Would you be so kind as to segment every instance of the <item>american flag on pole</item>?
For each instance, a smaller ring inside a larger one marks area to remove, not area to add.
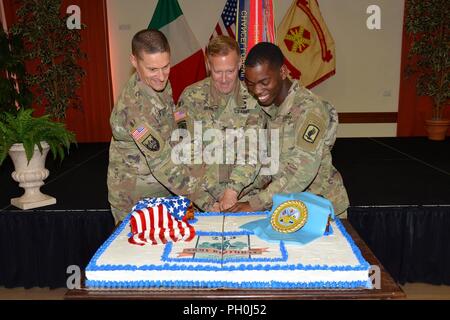
[[[237,0],[227,0],[227,1],[217,24],[215,28],[213,33],[210,38],[211,39],[216,36],[221,35],[227,35],[233,38],[235,38],[236,15],[237,7]]]
[[[144,245],[148,243],[154,245],[167,243],[169,241],[191,241],[195,236],[195,230],[190,224],[185,221],[178,219],[168,211],[172,211],[180,217],[179,212],[183,211],[182,207],[178,209],[179,205],[178,200],[171,202],[170,200],[164,204],[156,199],[164,199],[162,198],[154,198],[153,205],[144,208],[144,203],[149,201],[144,201],[136,206],[131,215],[130,223],[132,235],[128,239],[129,243],[140,245]],[[187,200],[186,205],[185,212],[189,204]],[[169,201],[173,206],[168,206]]]

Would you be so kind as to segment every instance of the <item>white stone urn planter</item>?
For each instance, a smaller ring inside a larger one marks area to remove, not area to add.
[[[18,185],[26,190],[21,197],[11,199],[11,204],[21,209],[30,209],[55,204],[56,200],[55,198],[41,193],[40,188],[44,183],[43,181],[49,176],[49,172],[45,167],[45,160],[50,148],[46,142],[41,142],[43,149],[41,153],[35,144],[34,153],[29,163],[28,164],[24,148],[22,143],[17,143],[12,145],[8,152],[15,166],[15,170],[12,174],[12,178],[20,184]]]

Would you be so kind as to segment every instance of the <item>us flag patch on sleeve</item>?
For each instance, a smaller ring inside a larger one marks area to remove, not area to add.
[[[132,133],[132,136],[134,140],[139,140],[147,134],[148,130],[147,128],[143,126],[139,126],[139,127],[135,129]]]
[[[174,118],[176,122],[178,122],[182,120],[186,117],[186,113],[184,111],[180,110],[174,113]]]

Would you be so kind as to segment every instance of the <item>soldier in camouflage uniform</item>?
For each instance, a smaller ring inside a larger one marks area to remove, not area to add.
[[[133,36],[131,62],[136,70],[124,88],[111,114],[110,121],[113,136],[110,144],[109,163],[107,180],[109,201],[116,223],[121,220],[130,212],[133,205],[142,197],[161,197],[170,195],[169,189],[176,194],[188,196],[192,200],[201,194],[203,201],[214,203],[214,199],[209,199],[201,192],[199,180],[204,173],[203,168],[197,168],[197,172],[190,171],[188,167],[176,165],[170,161],[171,146],[169,142],[172,132],[176,128],[173,116],[174,106],[171,87],[168,80],[170,69],[170,50],[167,40],[163,34],[156,30],[142,30]],[[173,177],[179,177],[175,182]]]
[[[234,39],[226,36],[218,36],[211,39],[207,48],[207,61],[211,76],[186,88],[181,95],[175,115],[175,119],[180,128],[187,128],[192,136],[194,132],[194,120],[197,126],[200,122],[204,133],[207,129],[217,129],[222,131],[225,149],[222,154],[226,156],[226,150],[234,150],[234,139],[225,139],[227,129],[242,129],[241,133],[252,128],[256,133],[265,126],[265,115],[238,77],[240,66],[240,53],[238,45]],[[222,163],[210,163],[204,177],[205,181],[210,187],[208,191],[215,199],[221,200],[222,207],[218,207],[218,202],[212,210],[224,210],[236,203],[238,197],[242,190],[253,182],[260,168],[259,163],[249,163],[249,148],[252,147],[256,149],[254,145],[250,146],[247,139],[245,154],[246,164],[236,164],[236,157],[232,163],[224,158]],[[237,139],[243,139],[242,133]],[[232,202],[228,205],[229,196]],[[204,144],[203,149],[208,146]]]
[[[280,141],[280,164],[278,172],[271,177],[272,181],[263,191],[249,196],[246,202],[241,202],[232,207],[231,211],[245,211],[270,209],[272,205],[272,196],[277,193],[289,193],[306,191],[323,196],[333,202],[336,215],[346,211],[349,204],[347,193],[341,175],[332,164],[331,150],[335,141],[338,122],[338,116],[334,107],[329,103],[322,100],[297,82],[293,82],[289,79],[282,52],[278,47],[270,43],[259,43],[250,50],[245,62],[245,81],[249,91],[257,100],[270,117],[268,121],[268,129],[279,129]]]

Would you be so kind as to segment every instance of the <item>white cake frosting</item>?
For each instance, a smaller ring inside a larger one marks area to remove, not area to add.
[[[240,213],[236,214],[196,213],[196,221],[192,224],[196,232],[195,238],[189,242],[177,242],[159,245],[146,245],[142,246],[130,244],[128,240],[130,234],[129,219],[125,220],[95,254],[86,269],[87,287],[116,287],[125,288],[158,287],[261,288],[372,288],[369,276],[369,266],[339,221],[331,221],[332,233],[305,245],[269,243],[238,227],[248,222],[266,217],[267,213]]]

